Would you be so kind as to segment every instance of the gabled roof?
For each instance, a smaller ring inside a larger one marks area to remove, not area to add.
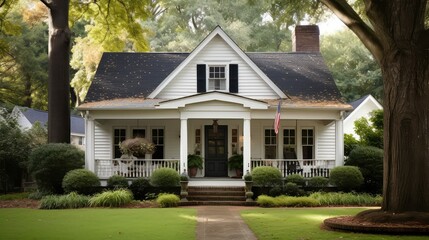
[[[371,102],[379,109],[383,109],[382,105],[370,94],[369,94],[360,98],[349,103],[353,108],[354,109],[346,113],[345,119],[347,119],[353,112],[358,111],[361,106],[367,102]]]
[[[47,124],[48,120],[48,112],[40,110],[33,109],[31,108],[19,107],[20,112],[23,114],[32,125],[37,122],[39,122],[44,128]],[[83,118],[78,116],[73,116],[72,114],[71,119],[71,133],[81,134],[85,134],[85,123]]]

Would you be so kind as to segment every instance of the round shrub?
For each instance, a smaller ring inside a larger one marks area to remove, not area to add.
[[[332,169],[330,175],[330,181],[333,185],[337,186],[339,190],[344,191],[349,191],[358,189],[363,183],[364,179],[358,167],[352,166],[339,166]]]
[[[320,188],[327,187],[329,183],[329,179],[324,177],[318,176],[311,178],[308,183],[310,187],[318,187]]]
[[[298,174],[291,174],[286,177],[286,182],[294,183],[299,186],[304,186],[305,184],[305,182],[304,177]]]
[[[64,176],[62,184],[63,189],[66,193],[75,192],[79,194],[89,195],[94,193],[99,189],[97,189],[100,185],[100,181],[96,174],[88,170],[84,169],[76,169],[71,171],[70,171]]]
[[[150,178],[150,183],[152,186],[159,187],[166,187],[179,186],[180,182],[180,176],[176,170],[169,168],[161,168],[156,170],[152,173],[152,174]]]
[[[34,178],[40,191],[46,192],[61,193],[63,192],[62,183],[65,174],[71,170],[83,168],[84,164],[84,152],[73,145],[58,143],[52,143],[48,144],[42,145],[32,151],[29,157],[28,169]]]
[[[265,187],[279,185],[283,179],[279,170],[273,167],[265,166],[260,166],[262,167],[257,167],[252,170],[252,175],[254,184],[257,185]]]
[[[283,189],[279,186],[276,186],[272,187],[269,191],[269,196],[274,197],[282,195],[283,191]]]
[[[180,201],[180,199],[177,195],[173,194],[161,194],[157,197],[156,201],[162,208],[177,207]]]
[[[138,178],[132,182],[129,188],[132,192],[134,196],[135,199],[140,200],[144,200],[145,198],[145,188],[149,187],[151,186],[148,179],[144,178]]]
[[[126,178],[122,176],[117,175],[113,175],[107,179],[107,186],[110,188],[118,189],[121,188],[128,188],[128,182]]]
[[[289,196],[298,196],[302,195],[301,192],[301,190],[297,184],[292,182],[287,182],[284,187],[284,193]]]
[[[383,150],[375,147],[365,146],[359,146],[350,152],[349,157],[344,165],[357,166],[360,170],[364,178],[364,189],[366,192],[377,193],[381,193],[383,184]]]

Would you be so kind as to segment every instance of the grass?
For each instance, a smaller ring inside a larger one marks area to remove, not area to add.
[[[28,192],[23,192],[21,193],[11,193],[3,195],[0,195],[0,200],[16,200],[28,198],[29,194]]]
[[[241,215],[245,221],[256,235],[259,240],[279,240],[283,239],[292,240],[321,240],[344,239],[380,240],[393,240],[400,239],[413,240],[428,239],[427,236],[408,236],[378,235],[354,233],[327,231],[320,228],[321,224],[325,218],[343,215],[353,215],[366,209],[363,208],[288,208],[264,209],[258,208],[259,209],[246,210],[242,211]]]
[[[172,208],[164,209],[89,209],[55,210],[13,209],[0,209],[0,239],[20,240],[33,239],[42,239],[46,240],[53,239],[147,239],[155,240],[174,239],[176,240],[195,239],[196,215],[196,209],[190,209]]]

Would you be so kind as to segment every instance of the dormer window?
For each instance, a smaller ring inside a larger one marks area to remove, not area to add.
[[[208,91],[221,90],[227,90],[226,87],[227,86],[226,81],[227,81],[225,72],[226,72],[225,66],[209,66],[208,86]]]
[[[210,91],[228,91],[232,93],[238,93],[238,64],[220,65],[215,65],[197,64],[197,92],[200,93]]]

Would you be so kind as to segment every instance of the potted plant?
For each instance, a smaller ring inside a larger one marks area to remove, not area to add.
[[[228,165],[230,170],[235,170],[236,172],[236,176],[238,177],[242,177],[243,175],[243,155],[241,154],[237,154],[232,156],[228,159]]]
[[[126,139],[119,144],[119,147],[123,155],[121,158],[125,158],[132,159],[136,156],[147,154],[152,154],[155,150],[155,145],[147,140],[143,138],[137,138]]]
[[[199,155],[193,154],[189,154],[188,157],[188,172],[190,177],[195,177],[198,169],[203,169],[203,158]]]

